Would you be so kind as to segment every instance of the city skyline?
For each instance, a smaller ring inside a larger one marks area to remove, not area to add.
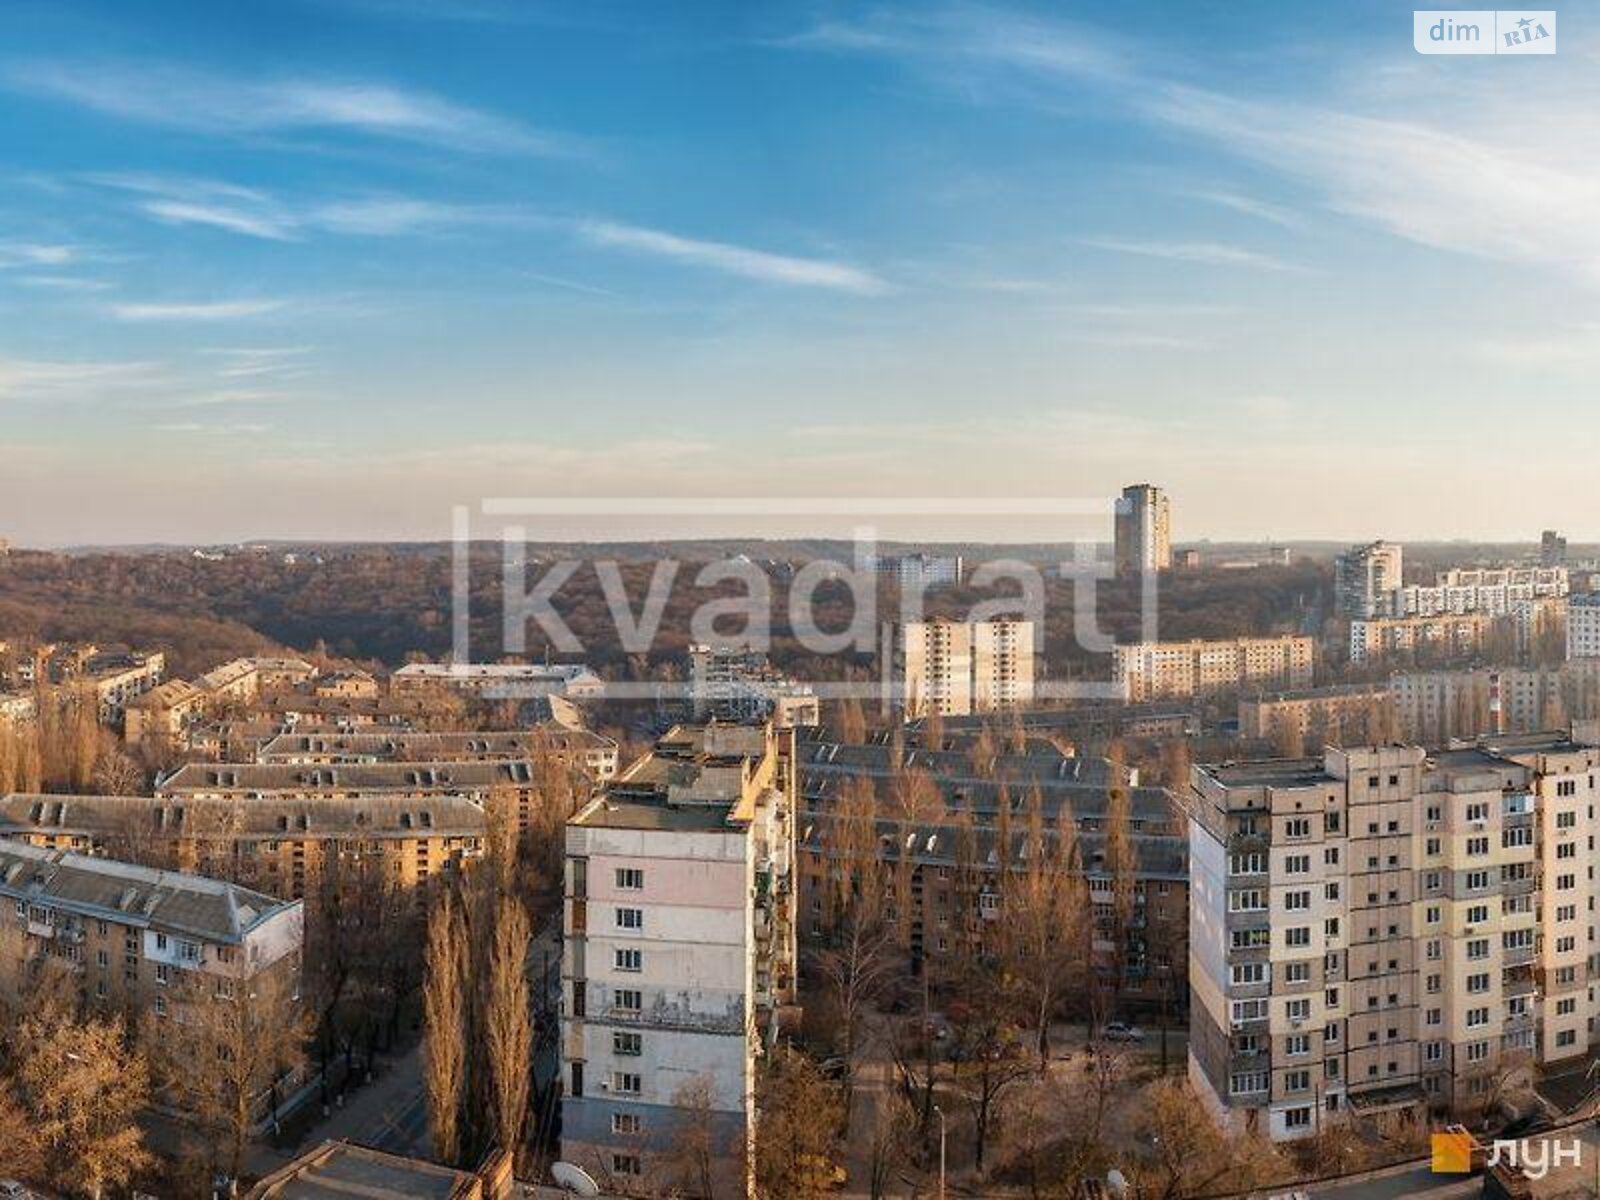
[[[1151,478],[1174,496],[1174,540],[1530,539],[1550,525],[1591,540],[1580,513],[1595,439],[1569,420],[1600,350],[1594,319],[1594,54],[1571,25],[1561,54],[1537,59],[1418,57],[1404,13],[1371,3],[1311,14],[1250,5],[1181,20],[1176,6],[1062,17],[1030,6],[712,6],[667,18],[640,5],[591,6],[581,18],[491,0],[439,14],[405,0],[327,0],[224,13],[158,3],[131,20],[113,5],[20,6],[0,66],[0,95],[14,117],[0,137],[8,198],[0,223],[0,402],[6,417],[5,536],[29,544],[447,538],[453,506],[499,496],[1112,496],[1129,480]],[[1516,486],[1504,463],[1537,448],[1537,486]],[[679,517],[678,537],[729,534]],[[574,540],[607,527],[573,520]]]

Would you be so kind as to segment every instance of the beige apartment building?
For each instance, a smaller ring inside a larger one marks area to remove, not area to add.
[[[157,652],[102,653],[96,652],[84,662],[81,672],[71,679],[71,686],[94,699],[99,721],[113,726],[121,721],[127,704],[158,686],[161,682],[165,666],[164,654]]]
[[[1326,751],[1322,757],[1196,767],[1190,792],[1190,1078],[1219,1119],[1285,1139],[1311,1135],[1348,1115],[1441,1112],[1476,1119],[1485,1107],[1519,1095],[1538,1071],[1587,1054],[1595,1006],[1590,994],[1594,883],[1587,870],[1599,739],[1590,728],[1574,738],[1560,733],[1486,740],[1477,746],[1431,753],[1406,745]]]
[[[252,656],[231,660],[198,677],[194,684],[215,702],[246,701],[253,699],[263,691],[276,687],[299,685],[316,676],[316,668],[306,661],[295,658]]]
[[[1393,701],[1385,684],[1353,684],[1270,693],[1241,699],[1239,707],[1239,736],[1260,741],[1289,735],[1304,740],[1319,731],[1336,735],[1339,741],[1382,740],[1382,732],[1393,723]]]
[[[386,762],[307,765],[288,763],[186,764],[155,787],[156,797],[167,801],[226,800],[249,805],[265,800],[308,800],[321,798],[350,801],[384,797],[413,801],[449,796],[466,798],[483,808],[495,797],[505,797],[515,807],[519,828],[528,829],[540,804],[548,799],[548,782],[533,759],[444,762]]]
[[[0,847],[10,840],[44,848],[151,863],[232,879],[279,897],[306,896],[330,863],[377,865],[396,887],[411,888],[458,869],[463,860],[480,857],[487,826],[482,807],[461,796],[262,799],[246,804],[227,798],[169,800],[137,796],[92,796],[16,793],[0,798]]]
[[[1118,574],[1168,570],[1172,564],[1170,501],[1163,489],[1150,484],[1136,484],[1124,488],[1115,505],[1114,526],[1114,560]]]
[[[1314,638],[1285,635],[1273,637],[1118,644],[1113,650],[1113,677],[1127,702],[1138,703],[1161,698],[1198,696],[1237,690],[1252,685],[1300,688],[1310,685],[1313,676]]]
[[[1394,655],[1413,653],[1424,648],[1431,648],[1445,655],[1467,655],[1481,649],[1494,627],[1495,618],[1485,613],[1461,613],[1351,621],[1350,627],[1350,662],[1357,665],[1379,662]]]
[[[590,731],[551,723],[530,730],[455,732],[295,730],[270,737],[261,744],[253,757],[260,763],[324,765],[399,762],[510,761],[529,759],[537,754],[549,754],[598,782],[611,778],[617,771],[619,750],[615,740]]]
[[[298,971],[303,937],[303,915],[300,901],[285,901],[220,880],[11,841],[0,841],[0,930],[12,932],[21,940],[22,956],[0,955],[0,973],[14,972],[28,957],[49,956],[71,967],[85,1001],[105,1010],[166,1016],[168,1003],[189,976],[214,978],[216,994],[244,993],[244,985],[264,971]]]
[[[186,681],[174,679],[163,683],[128,703],[124,712],[124,737],[130,743],[142,741],[172,747],[180,746],[191,723],[203,716],[209,701],[208,694]]]
[[[1010,618],[980,622],[937,620],[906,623],[896,628],[896,644],[904,682],[900,701],[908,718],[935,712],[948,717],[1028,707],[1034,699],[1035,626],[1032,622]]]

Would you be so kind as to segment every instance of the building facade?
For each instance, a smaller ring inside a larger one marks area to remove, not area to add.
[[[1113,649],[1113,678],[1127,702],[1140,703],[1160,699],[1209,695],[1255,686],[1302,688],[1313,682],[1314,638],[1285,635],[1275,637],[1120,644]]]
[[[1591,830],[1597,748],[1561,734],[1502,739],[1431,754],[1414,745],[1328,750],[1321,758],[1195,767],[1190,795],[1190,1077],[1220,1119],[1285,1139],[1311,1135],[1348,1115],[1441,1112],[1470,1115],[1523,1092],[1536,1071],[1586,1053],[1594,1014],[1590,990],[1594,884],[1584,867]]]
[[[1116,503],[1114,521],[1114,562],[1118,574],[1168,570],[1172,564],[1170,500],[1162,488],[1149,484],[1136,484],[1124,488]]]
[[[1586,593],[1569,597],[1567,616],[1567,633],[1566,656],[1569,660],[1580,659],[1600,659],[1600,593]]]
[[[1464,613],[1357,620],[1350,622],[1349,656],[1352,664],[1363,665],[1378,662],[1399,655],[1410,655],[1426,648],[1446,657],[1470,655],[1482,649],[1494,627],[1495,619],[1486,613]]]
[[[211,978],[207,993],[247,995],[247,983],[263,971],[299,972],[304,920],[300,901],[284,901],[220,880],[11,841],[0,841],[0,927],[13,931],[22,944],[22,960],[47,955],[72,969],[85,1002],[107,1011],[165,1016],[187,977]],[[0,954],[0,971],[17,971],[19,959]]]
[[[568,823],[561,1046],[564,1087],[561,1154],[613,1190],[664,1189],[672,1144],[687,1121],[707,1122],[719,1175],[731,1194],[746,1194],[754,1119],[757,1061],[775,1034],[775,1011],[794,1000],[796,981],[794,886],[795,767],[793,734],[770,727],[714,725],[674,728]]]
[[[1366,619],[1389,614],[1391,594],[1403,585],[1403,549],[1399,544],[1379,540],[1366,545],[1353,547],[1336,558],[1334,567],[1335,605],[1338,614],[1349,619]]]
[[[811,686],[788,678],[771,667],[764,654],[750,649],[694,643],[689,649],[691,711],[695,721],[715,720],[738,722],[770,720],[781,729],[820,725],[820,702]]]
[[[924,716],[933,711],[948,717],[1023,708],[1032,703],[1034,695],[1035,626],[1027,620],[998,619],[979,622],[940,620],[906,623],[895,628],[896,649],[903,680],[900,703],[908,717]]]
[[[1393,700],[1386,684],[1353,684],[1273,693],[1241,699],[1239,707],[1239,731],[1241,737],[1259,740],[1271,739],[1289,732],[1303,740],[1318,731],[1338,733],[1338,740],[1381,740],[1381,734],[1368,731],[1385,729],[1393,720]]]

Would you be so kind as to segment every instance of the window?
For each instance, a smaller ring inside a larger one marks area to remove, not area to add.
[[[615,872],[616,886],[618,890],[639,891],[644,888],[644,873],[642,869],[634,868],[617,868]]]
[[[1466,957],[1470,960],[1481,960],[1488,957],[1490,945],[1489,938],[1474,938],[1467,942],[1467,952]]]
[[[1576,818],[1576,813],[1571,811],[1557,813],[1556,818],[1556,828],[1562,830],[1570,830],[1575,828]]]
[[[620,1010],[631,1012],[638,1012],[642,1010],[642,993],[636,989],[614,989],[613,998],[614,1007]]]
[[[1307,1129],[1311,1126],[1311,1108],[1306,1105],[1285,1110],[1284,1115],[1285,1128],[1289,1130]]]
[[[1241,1095],[1267,1092],[1270,1082],[1270,1073],[1265,1071],[1250,1071],[1233,1074],[1230,1081],[1230,1092],[1235,1095]]]
[[[642,1166],[640,1156],[635,1154],[615,1152],[611,1153],[612,1174],[624,1176],[637,1176],[642,1174]]]
[[[1556,857],[1559,859],[1571,859],[1576,857],[1577,844],[1573,842],[1558,844],[1556,851]]]
[[[1267,906],[1265,893],[1259,889],[1239,889],[1228,892],[1229,912],[1265,911]]]
[[[635,973],[642,970],[642,951],[636,948],[619,948],[615,950],[614,959],[615,970]]]
[[[166,934],[161,933],[157,933],[155,938],[156,948],[159,951],[166,951],[168,947],[168,939]]]
[[[1302,1056],[1310,1053],[1310,1036],[1305,1034],[1292,1034],[1285,1039],[1285,1053],[1289,1056]]]
[[[611,1078],[612,1090],[618,1094],[638,1096],[642,1089],[642,1077],[638,1073],[624,1072],[613,1072]]]
[[[1556,1010],[1558,1016],[1564,1016],[1571,1015],[1575,1012],[1576,1006],[1576,1000],[1572,997],[1558,999]]]
[[[1490,872],[1483,870],[1475,870],[1468,873],[1466,880],[1466,885],[1469,890],[1482,890],[1490,887]]]
[[[1487,1059],[1490,1045],[1485,1041],[1467,1043],[1466,1050],[1466,1057],[1468,1062],[1473,1063],[1481,1062]]]
[[[1564,1030],[1558,1032],[1556,1038],[1556,1044],[1560,1047],[1566,1047],[1574,1045],[1576,1041],[1576,1030]]]
[[[1285,945],[1291,947],[1305,947],[1311,944],[1311,932],[1310,927],[1289,927],[1285,932]]]
[[[1429,1026],[1439,1026],[1442,1022],[1442,1010],[1438,1008],[1432,1008],[1425,1011],[1425,1024]]]
[[[641,909],[633,908],[617,908],[615,914],[615,922],[617,927],[626,929],[639,930],[643,928],[643,913]]]
[[[1466,1016],[1466,1027],[1475,1028],[1487,1025],[1489,1021],[1489,1008],[1483,1007],[1468,1010]]]
[[[1285,965],[1284,980],[1285,984],[1304,984],[1310,982],[1310,964],[1305,962],[1292,962]]]
[[[1309,818],[1301,817],[1294,817],[1286,820],[1284,827],[1284,838],[1293,840],[1310,838],[1311,834],[1311,826]]]
[[[1241,930],[1235,929],[1231,934],[1231,945],[1234,950],[1241,950],[1255,948],[1266,948],[1270,943],[1270,929],[1255,929]]]
[[[1484,821],[1488,820],[1488,804],[1484,802],[1473,802],[1466,805],[1466,818],[1468,822]]]
[[[613,1113],[611,1125],[613,1134],[622,1135],[633,1135],[642,1132],[642,1124],[640,1116],[635,1113]]]
[[[1290,999],[1286,1004],[1285,1011],[1289,1021],[1302,1021],[1310,1018],[1310,999]]]
[[[613,1036],[613,1053],[619,1056],[625,1056],[636,1057],[642,1055],[642,1035],[636,1032],[626,1031],[614,1031]]]
[[[1260,852],[1251,852],[1230,855],[1229,873],[1233,875],[1241,875],[1262,874],[1267,871],[1267,860],[1266,855]]]
[[[1236,1026],[1250,1021],[1267,1019],[1268,1013],[1268,1001],[1264,999],[1254,999],[1250,1000],[1236,1000],[1231,1003],[1231,1021]]]
[[[1486,973],[1467,976],[1467,993],[1472,994],[1481,994],[1490,991],[1490,976]]]
[[[1284,1090],[1291,1093],[1308,1091],[1310,1087],[1310,1072],[1305,1070],[1293,1070],[1285,1073],[1284,1080]]]
[[[1268,974],[1267,963],[1244,963],[1233,965],[1231,969],[1232,985],[1237,986],[1250,986],[1268,983]]]
[[[156,996],[154,1003],[154,1010],[157,1016],[164,1017],[167,1013],[167,1002],[165,996]]]
[[[1489,919],[1489,910],[1487,905],[1476,904],[1469,907],[1467,911],[1467,924],[1472,925],[1484,923]]]
[[[1443,1055],[1443,1046],[1441,1042],[1434,1041],[1424,1044],[1424,1060],[1429,1063],[1438,1063],[1442,1061]]]
[[[1292,875],[1309,873],[1311,860],[1309,855],[1301,854],[1286,855],[1284,870],[1286,874]]]
[[[1487,855],[1489,851],[1489,839],[1485,836],[1476,836],[1467,838],[1466,847],[1466,854],[1470,857]]]
[[[1441,908],[1437,905],[1431,905],[1427,907],[1425,919],[1427,924],[1438,924],[1441,920]]]
[[[167,963],[158,963],[155,967],[155,980],[158,985],[165,986],[170,982],[170,969]]]
[[[1311,903],[1311,892],[1304,890],[1286,892],[1284,899],[1284,906],[1286,911],[1302,911],[1309,910]]]
[[[584,1063],[574,1061],[571,1065],[571,1092],[573,1096],[581,1098],[584,1093],[584,1077],[583,1073]]]

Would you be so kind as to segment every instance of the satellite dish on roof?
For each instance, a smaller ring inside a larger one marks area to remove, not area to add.
[[[553,1181],[564,1190],[582,1197],[598,1197],[600,1193],[598,1186],[589,1174],[577,1165],[563,1161],[553,1163],[550,1169]]]

